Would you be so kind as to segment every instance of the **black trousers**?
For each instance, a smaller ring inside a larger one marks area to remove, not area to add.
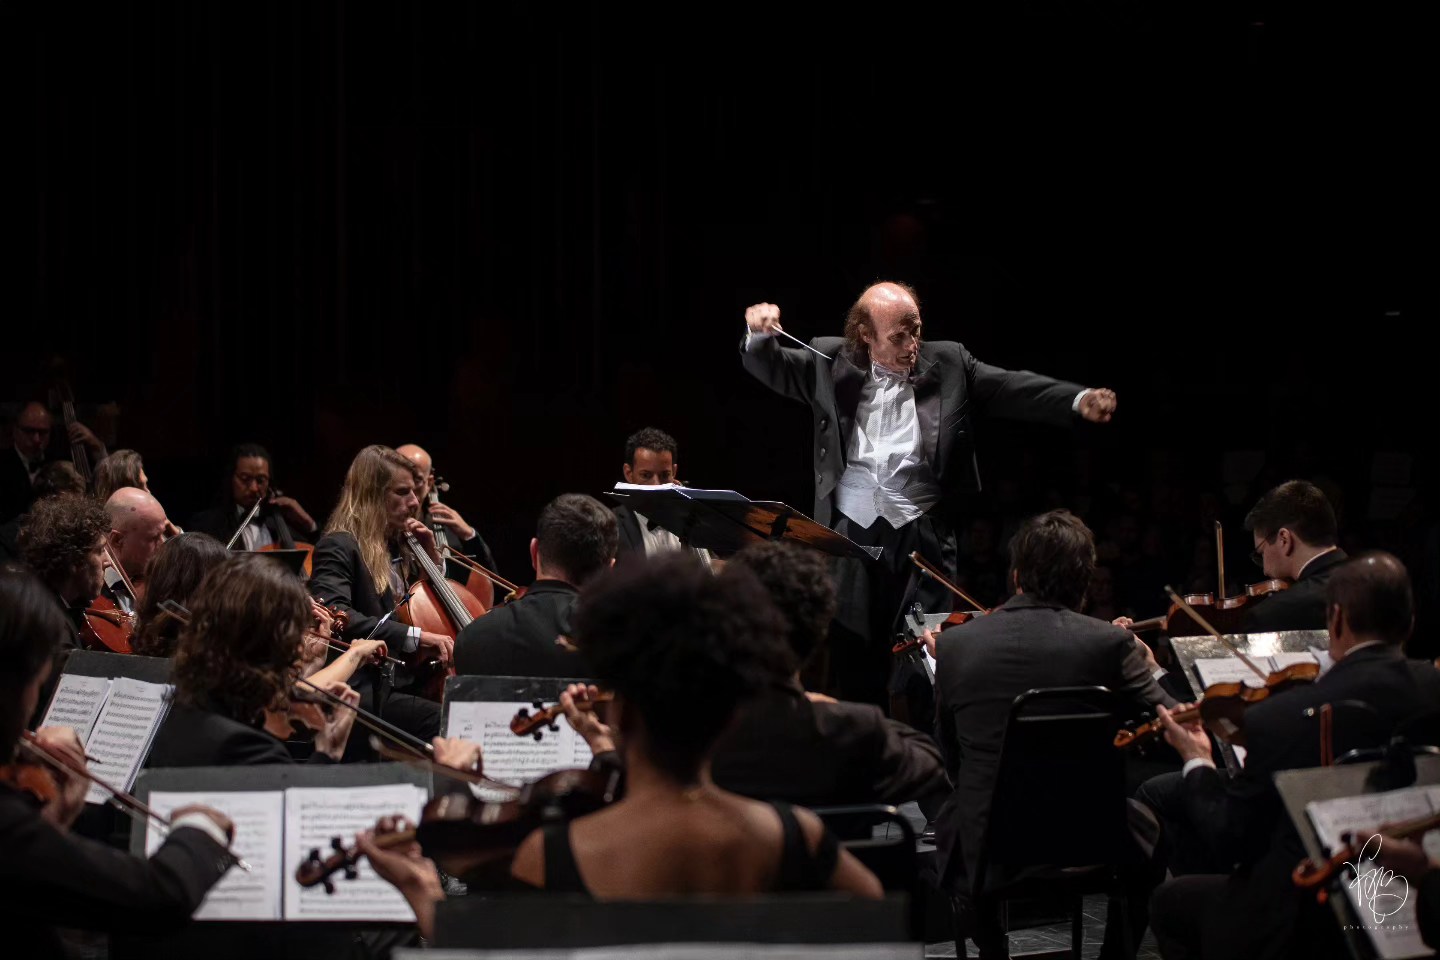
[[[1154,812],[1161,825],[1159,859],[1175,877],[1196,874],[1214,874],[1228,872],[1229,866],[1216,856],[1191,822],[1185,800],[1187,791],[1180,771],[1159,774],[1147,780],[1135,792],[1134,799]]]
[[[377,715],[390,724],[427,743],[440,733],[441,719],[440,705],[433,701],[395,690],[384,668],[373,666],[362,667],[349,682],[361,695],[360,708]],[[374,751],[369,747],[370,730],[357,723],[353,729],[344,754],[344,762],[363,762],[375,759]]]
[[[951,526],[933,512],[896,528],[880,517],[867,529],[839,513],[832,529],[863,546],[881,547],[879,560],[838,559],[831,565],[839,602],[827,645],[831,666],[826,688],[841,699],[870,703],[889,709],[893,703],[903,705],[912,724],[928,730],[933,724],[933,690],[920,665],[898,662],[891,652],[902,614],[917,602],[927,614],[953,610],[953,596],[946,588],[919,573],[909,556],[915,551],[952,580],[956,571],[957,545]]]

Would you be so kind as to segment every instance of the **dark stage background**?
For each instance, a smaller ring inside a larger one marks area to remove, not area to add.
[[[984,360],[1118,389],[1121,415],[1112,428],[1055,432],[988,423],[979,441],[988,495],[976,499],[967,582],[990,585],[1007,532],[1024,512],[1059,503],[1081,510],[1100,533],[1119,606],[1147,614],[1165,605],[1154,580],[1205,582],[1209,517],[1229,520],[1234,582],[1257,579],[1238,520],[1261,488],[1292,475],[1323,479],[1339,497],[1347,545],[1386,545],[1402,554],[1436,602],[1436,384],[1427,335],[1436,321],[1434,75],[1428,25],[1384,3],[1323,15],[1294,3],[1113,3],[886,4],[858,13],[742,4],[641,9],[618,5],[239,3],[4,4],[0,54],[5,141],[0,186],[7,396],[18,401],[42,385],[52,357],[64,356],[82,403],[117,405],[110,445],[141,450],[155,491],[179,522],[212,499],[230,443],[256,439],[273,450],[275,483],[323,517],[354,451],[369,442],[426,444],[453,490],[447,496],[491,541],[503,571],[523,581],[533,516],[560,491],[602,492],[618,477],[624,437],[646,424],[677,435],[685,479],[809,507],[810,419],[744,375],[735,352],[747,303],[777,301],[792,333],[838,333],[846,306],[873,279],[904,279],[919,287],[928,337],[961,340]]]

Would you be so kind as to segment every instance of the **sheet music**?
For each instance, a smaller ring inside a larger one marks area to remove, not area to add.
[[[40,726],[56,726],[73,728],[82,743],[86,742],[108,694],[112,681],[106,678],[61,674],[48,710]]]
[[[285,794],[285,821],[284,912],[287,920],[415,921],[414,913],[396,888],[378,876],[365,858],[357,864],[358,878],[350,881],[341,874],[334,876],[334,894],[327,894],[323,886],[303,888],[293,879],[297,868],[315,848],[323,858],[331,852],[331,839],[338,836],[348,848],[358,831],[372,829],[382,816],[402,815],[417,823],[428,792],[412,784],[388,784],[384,785],[340,788],[289,788]]]
[[[1254,687],[1263,687],[1263,681],[1242,661],[1236,657],[1223,657],[1219,658],[1202,658],[1194,661],[1194,666],[1203,687],[1208,687],[1217,683],[1229,683],[1238,682]],[[1251,659],[1261,671],[1268,671],[1267,657],[1255,658]]]
[[[112,681],[110,693],[94,724],[92,731],[86,742],[86,751],[100,761],[95,772],[110,784],[122,790],[129,791],[149,750],[161,720],[168,709],[168,697],[172,687],[167,684],[155,684],[122,677]],[[106,803],[109,793],[93,784],[86,798],[87,803]]]
[[[557,731],[544,729],[542,739],[537,741],[531,736],[515,736],[508,726],[519,709],[524,708],[534,712],[534,702],[520,701],[507,702],[453,701],[449,704],[449,718],[446,736],[463,738],[481,744],[484,774],[500,781],[517,784],[533,780],[555,770],[589,766],[593,754],[585,740],[576,733],[563,718],[556,718]]]
[[[1317,664],[1318,660],[1313,652],[1308,651],[1300,652],[1278,652],[1266,658],[1270,663],[1273,670],[1278,671],[1298,663]]]
[[[1378,869],[1366,853],[1357,865],[1359,876],[1347,871],[1341,880],[1359,923],[1369,936],[1378,956],[1390,960],[1434,955],[1421,941],[1415,914],[1415,901],[1419,893],[1406,879]],[[1440,796],[1440,788],[1420,786],[1382,793],[1312,802],[1305,807],[1322,846],[1332,851],[1340,847],[1342,835],[1350,830],[1369,838],[1382,825],[1423,817],[1433,813],[1435,799]],[[1440,838],[1426,839],[1425,846],[1432,856],[1440,845]]]
[[[166,818],[177,808],[194,804],[209,806],[227,815],[235,824],[235,839],[232,850],[252,866],[251,873],[232,867],[210,891],[193,916],[198,920],[278,920],[282,918],[282,857],[285,799],[281,791],[187,792],[156,792],[150,794],[149,805]],[[152,822],[147,826],[146,853],[152,854],[164,840],[163,830]]]

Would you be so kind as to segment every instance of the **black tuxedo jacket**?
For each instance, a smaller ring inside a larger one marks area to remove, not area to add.
[[[66,956],[54,928],[78,928],[98,931],[152,933],[184,926],[209,890],[231,865],[223,848],[199,829],[177,829],[148,860],[72,833],[62,833],[44,820],[32,799],[0,784],[0,907],[0,921],[6,930],[7,956],[30,958]]]
[[[926,735],[905,724],[886,718],[876,706],[850,702],[812,703],[798,686],[789,685],[772,690],[742,707],[736,721],[717,742],[712,761],[712,778],[722,788],[758,799],[786,801],[806,806],[871,803],[899,804],[946,791],[949,787],[938,746]]]
[[[1176,701],[1157,684],[1129,632],[1105,622],[1019,594],[989,614],[944,631],[938,640],[936,682],[938,737],[955,790],[936,818],[936,837],[942,879],[951,880],[972,875],[983,835],[1009,715],[1014,699],[1031,688],[1102,685],[1131,702],[1137,713],[1150,710],[1158,702],[1172,707]]]
[[[1247,606],[1242,625],[1243,632],[1265,632],[1291,630],[1323,630],[1327,628],[1326,605],[1326,585],[1335,568],[1349,558],[1344,551],[1337,549],[1313,559],[1305,568],[1299,578],[1286,590],[1270,594],[1258,602],[1253,601]]]
[[[187,526],[187,530],[203,532],[226,544],[235,534],[244,515],[236,516],[236,509],[233,504],[211,507],[195,515]],[[295,539],[283,516],[269,507],[262,507],[259,515],[262,526],[268,529],[276,544],[283,549],[295,549]],[[236,548],[243,549],[243,540],[236,540]]]
[[[639,515],[627,504],[619,504],[612,508],[617,522],[617,541],[616,566],[620,567],[646,557],[645,546],[640,524]],[[685,547],[686,553],[697,554],[693,548]]]
[[[266,731],[237,721],[213,711],[177,704],[171,708],[155,739],[145,765],[152,768],[248,765],[295,762],[284,743]],[[313,753],[311,758],[317,762],[329,761],[325,754]]]
[[[570,678],[586,676],[586,668],[580,656],[557,645],[556,637],[570,632],[570,616],[578,596],[577,588],[559,580],[536,580],[518,600],[494,608],[461,630],[456,639],[454,655],[457,674],[468,675]]]
[[[377,592],[369,571],[363,561],[358,544],[350,533],[337,532],[323,535],[315,546],[308,589],[313,596],[322,597],[327,606],[338,606],[350,615],[344,634],[346,641],[372,636],[384,640],[395,658],[401,658],[408,635],[408,628],[393,616],[376,630],[376,621],[394,607],[397,598],[388,586],[383,592]]]
[[[1009,371],[980,362],[957,342],[922,342],[915,370],[915,399],[924,455],[947,500],[956,492],[981,488],[974,444],[974,419],[981,415],[1065,425],[1073,420],[1072,403],[1083,387],[1026,371]],[[832,495],[845,467],[845,458],[868,368],[856,365],[843,351],[844,340],[836,337],[816,337],[810,344],[835,359],[827,361],[804,349],[782,346],[774,336],[758,341],[750,351],[741,343],[743,367],[774,391],[810,406],[814,423],[814,520],[833,525]]]

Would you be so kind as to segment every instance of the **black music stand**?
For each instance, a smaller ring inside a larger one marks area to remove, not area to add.
[[[132,654],[120,654],[107,651],[75,650],[68,655],[62,672],[73,675],[114,679],[123,677],[150,683],[169,683],[173,662],[171,658],[151,657]]]
[[[625,504],[674,534],[686,545],[726,554],[735,552],[749,544],[771,540],[786,540],[807,546],[831,556],[861,559],[878,559],[881,548],[861,546],[786,504],[778,501],[753,501],[734,491],[694,489],[674,486],[658,486],[650,488],[619,484],[608,496]]]

